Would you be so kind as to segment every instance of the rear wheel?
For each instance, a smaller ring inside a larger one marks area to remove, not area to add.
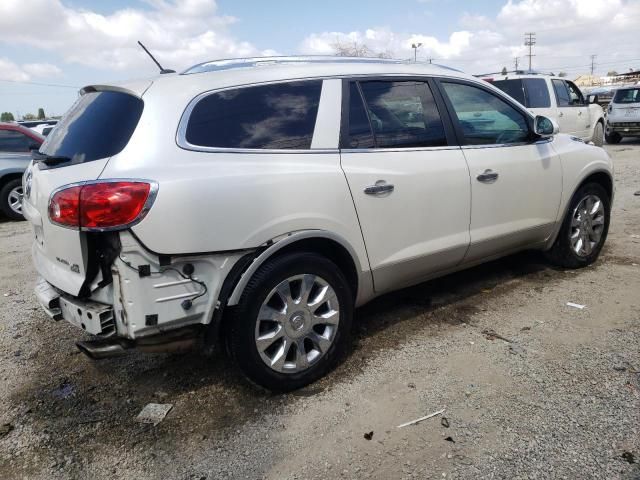
[[[598,122],[594,128],[594,130],[592,140],[595,146],[602,147],[604,142],[604,128],[602,123]]]
[[[346,350],[352,321],[353,299],[349,286],[344,276],[336,265],[325,257],[311,253],[292,253],[269,260],[256,272],[243,292],[229,327],[229,345],[232,356],[244,374],[252,381],[272,391],[288,391],[300,388],[320,378],[333,368]]]
[[[8,181],[0,190],[0,211],[7,217],[14,220],[23,220],[24,218],[22,214],[22,201],[23,193],[22,182],[20,178],[19,178]]]
[[[613,132],[605,135],[605,139],[608,144],[618,144],[622,140],[622,136],[618,133],[617,132]]]
[[[581,268],[591,264],[597,259],[606,239],[608,231],[610,218],[610,200],[605,190],[600,184],[590,183],[581,187],[572,198],[568,210],[557,238],[552,247],[547,253],[548,258],[556,265],[567,268]]]

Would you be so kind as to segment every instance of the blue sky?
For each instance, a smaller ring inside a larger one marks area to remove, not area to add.
[[[333,54],[335,42],[365,44],[374,52],[386,52],[398,58],[412,57],[411,43],[423,42],[418,56],[474,73],[510,68],[516,56],[525,63],[522,37],[525,31],[537,31],[538,37],[533,65],[540,69],[566,70],[571,77],[589,71],[589,55],[597,54],[596,71],[603,74],[612,69],[624,71],[631,67],[640,67],[640,43],[636,40],[640,19],[640,0],[496,0],[482,1],[428,0],[363,1],[325,0],[321,2],[236,0],[0,0],[0,111],[11,111],[15,114],[34,113],[42,106],[50,114],[63,114],[77,96],[77,87],[96,82],[109,82],[155,74],[155,67],[136,46],[136,40],[142,39],[166,67],[181,69],[198,62],[216,58],[268,54]],[[34,85],[34,83],[74,87]]]

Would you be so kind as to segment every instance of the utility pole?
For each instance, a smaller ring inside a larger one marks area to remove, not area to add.
[[[519,62],[519,57],[514,57],[515,65],[515,69],[517,73]]]
[[[591,57],[591,76],[593,76],[594,72],[595,62],[595,57],[596,59],[597,55],[593,54],[589,57]]]
[[[529,71],[531,71],[532,67],[532,56],[536,56],[532,53],[532,48],[536,43],[535,32],[527,32],[529,33],[525,33],[525,40],[524,45],[529,47],[529,54],[527,55],[529,58]]]
[[[422,46],[422,43],[415,43],[410,46],[414,49],[414,63],[417,62],[417,52],[418,48]]]

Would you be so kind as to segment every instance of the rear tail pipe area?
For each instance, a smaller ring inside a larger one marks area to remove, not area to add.
[[[191,350],[200,343],[202,336],[202,329],[197,327],[189,327],[181,329],[175,330],[133,340],[115,337],[99,338],[93,340],[81,341],[75,343],[79,350],[90,358],[96,360],[115,357],[123,355],[129,350],[134,349],[150,353],[156,353],[183,352]]]

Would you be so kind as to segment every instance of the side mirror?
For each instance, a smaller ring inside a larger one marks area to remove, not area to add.
[[[557,123],[553,120],[547,117],[539,115],[536,115],[534,119],[534,132],[539,136],[543,138],[551,137],[559,132],[559,127]]]
[[[589,94],[587,98],[587,103],[590,104],[597,104],[598,102],[598,95],[596,94]]]

